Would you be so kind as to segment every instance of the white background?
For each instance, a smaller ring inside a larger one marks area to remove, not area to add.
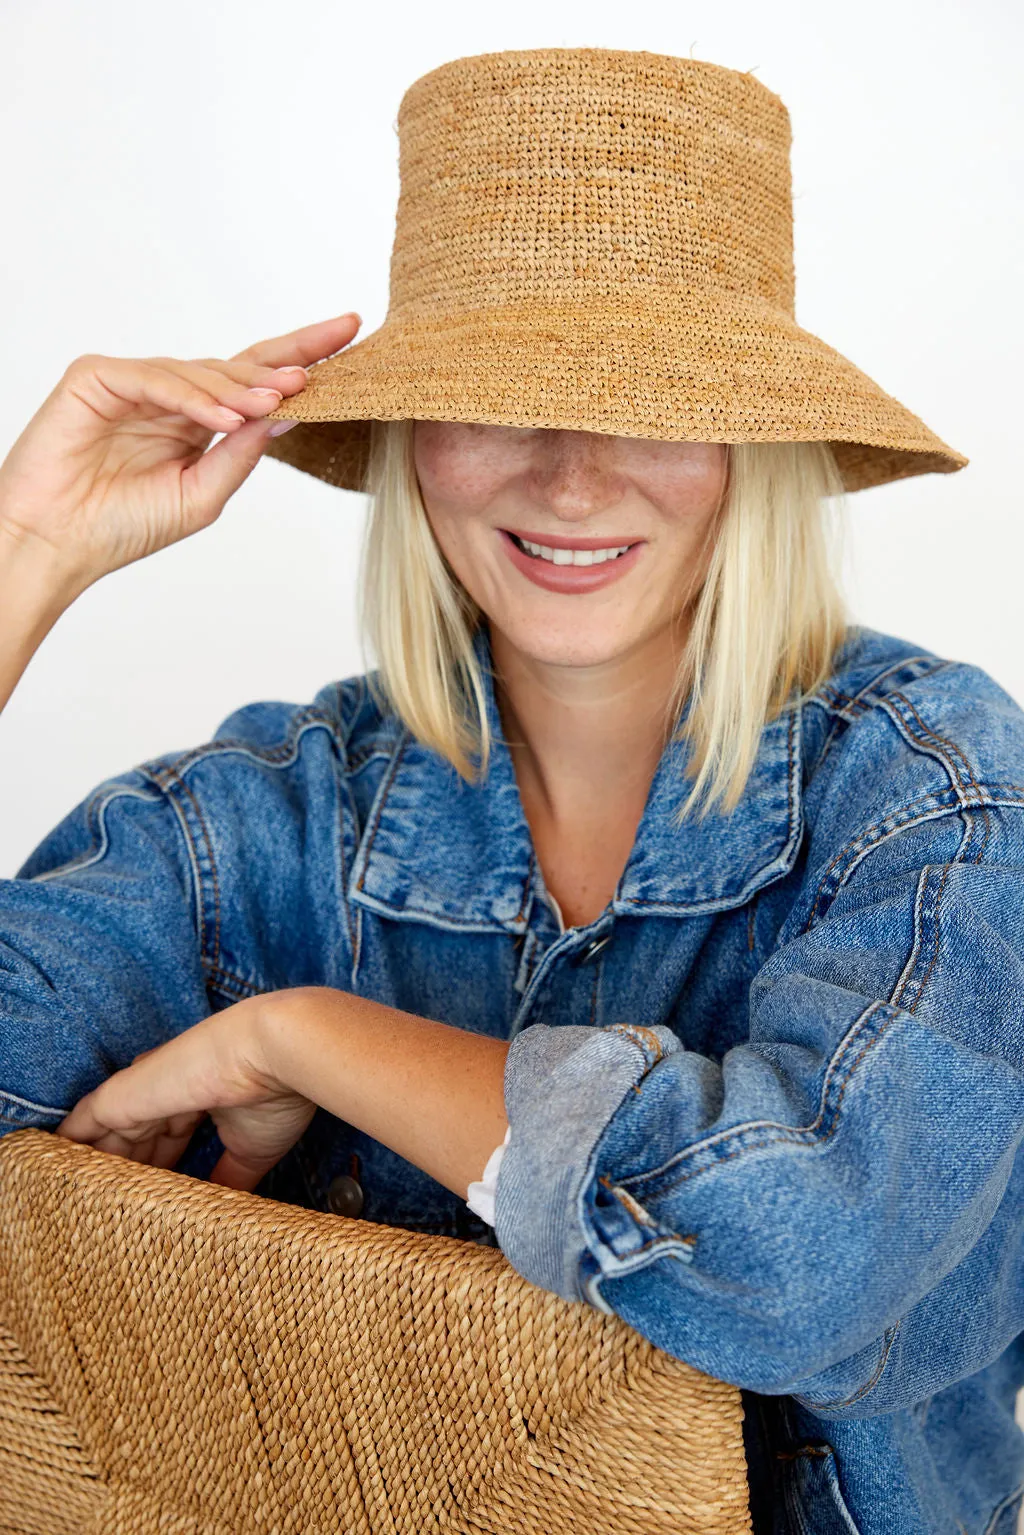
[[[847,578],[857,619],[949,655],[978,662],[1024,701],[1020,584],[1023,546],[1019,463],[1022,335],[1021,8],[1008,0],[863,2],[850,9],[780,0],[719,4],[520,1],[515,7],[269,4],[262,0],[178,0],[168,8],[105,0],[101,6],[6,0],[0,24],[0,132],[5,149],[0,454],[5,452],[71,360],[79,354],[228,356],[260,338],[356,308],[368,333],[383,321],[398,182],[395,119],[402,92],[417,76],[453,57],[506,48],[600,45],[686,55],[753,72],[788,105],[792,121],[798,320],[865,370],[972,462],[956,475],[928,475],[850,497]],[[323,682],[366,669],[352,607],[365,501],[265,459],[209,530],[102,581],[65,613],[34,659],[0,720],[0,878],[11,875],[48,829],[102,779],[157,753],[201,743],[235,706],[260,697],[307,701]]]

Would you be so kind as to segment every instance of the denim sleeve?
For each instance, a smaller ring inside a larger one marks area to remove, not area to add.
[[[794,913],[749,989],[749,1037],[716,1061],[686,1048],[670,1028],[530,1026],[513,1040],[506,1062],[505,1091],[511,1138],[497,1181],[495,1234],[510,1263],[538,1286],[620,1316],[659,1347],[718,1378],[761,1393],[793,1394],[838,1416],[865,1416],[916,1400],[996,1358],[1024,1326],[1024,1184],[1016,1155],[1024,1129],[1024,812],[991,796],[970,809],[938,814],[864,843],[840,886]]]
[[[194,881],[187,844],[169,798],[139,770],[130,770],[99,785],[46,836],[13,877],[0,880],[0,1135],[25,1126],[55,1127],[80,1098],[138,1054],[191,1026],[211,1012],[194,915]]]

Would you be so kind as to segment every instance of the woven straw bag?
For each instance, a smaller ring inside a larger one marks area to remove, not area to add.
[[[314,1535],[421,1535],[433,1531],[536,1535],[741,1535],[751,1531],[739,1391],[662,1352],[617,1318],[564,1300],[525,1281],[497,1249],[300,1208],[138,1163],[29,1127],[0,1138],[0,1535]]]

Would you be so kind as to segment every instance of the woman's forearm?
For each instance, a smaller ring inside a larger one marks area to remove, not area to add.
[[[60,567],[56,554],[51,555],[42,547],[28,546],[5,531],[0,520],[0,712],[5,707],[34,654],[51,628],[84,587]]]
[[[465,1199],[470,1182],[479,1179],[488,1157],[503,1140],[508,1124],[504,1102],[504,1068],[509,1042],[426,1019],[348,993],[328,988],[306,987],[267,994],[266,1055],[280,1081],[376,1139]]]

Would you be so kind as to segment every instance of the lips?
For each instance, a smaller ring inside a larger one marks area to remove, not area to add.
[[[540,557],[532,556],[518,546],[508,530],[498,529],[499,535],[510,560],[517,570],[535,585],[551,592],[563,594],[583,594],[592,592],[623,578],[635,567],[645,547],[644,542],[637,542],[622,555],[592,566],[557,565]],[[607,540],[588,539],[550,543],[547,547],[592,548],[622,547]],[[543,543],[544,539],[530,538],[531,542]]]

